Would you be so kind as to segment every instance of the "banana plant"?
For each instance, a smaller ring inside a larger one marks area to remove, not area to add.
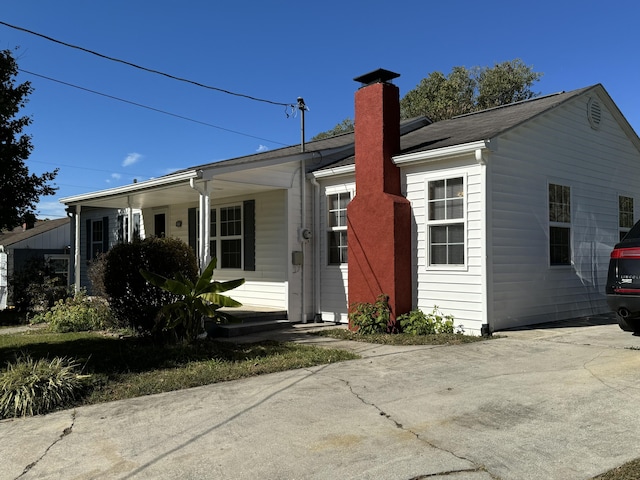
[[[241,307],[241,303],[221,293],[231,290],[243,284],[246,280],[240,279],[223,282],[213,281],[213,273],[217,263],[215,256],[195,282],[190,280],[179,273],[175,279],[170,279],[158,274],[141,269],[140,274],[151,284],[175,295],[177,300],[162,307],[158,327],[169,330],[180,330],[184,332],[185,341],[192,342],[197,339],[204,331],[204,317],[211,318],[218,322],[233,321],[233,316],[218,310],[223,307]]]

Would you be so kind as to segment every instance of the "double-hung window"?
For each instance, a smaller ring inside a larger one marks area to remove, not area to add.
[[[351,192],[347,191],[327,195],[328,226],[328,264],[333,265],[337,265],[347,263],[348,259],[347,234],[347,206],[352,197]]]
[[[619,196],[619,239],[621,240],[629,231],[633,227],[634,223],[634,199],[631,197],[623,196]]]
[[[103,241],[105,233],[104,228],[104,224],[102,220],[94,220],[91,225],[91,258],[96,258],[100,254],[104,252],[104,245]]]
[[[465,194],[464,177],[454,177],[429,181],[427,189],[428,195],[427,219],[428,227],[428,261],[430,266],[453,265],[465,265],[465,224],[464,220],[465,202]]]
[[[549,212],[549,241],[550,265],[571,265],[571,201],[570,186],[549,183],[549,190],[548,204]]]
[[[210,253],[212,257],[217,257],[218,261],[218,267],[223,268],[227,268],[238,269],[242,268],[243,248],[243,236],[242,205],[234,205],[224,207],[212,208],[210,214]]]

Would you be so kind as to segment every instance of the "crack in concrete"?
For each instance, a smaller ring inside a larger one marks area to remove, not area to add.
[[[595,373],[588,365],[593,362],[601,356],[604,352],[600,350],[594,357],[587,361],[583,362],[583,367],[589,374],[603,385],[608,388],[628,397],[635,398],[635,396],[627,392],[608,383],[602,378]]]
[[[65,428],[59,436],[52,444],[48,446],[40,457],[33,462],[27,465],[19,476],[14,479],[15,480],[19,479],[25,475],[43,459],[53,447],[65,437],[70,434],[71,434],[74,426],[76,417],[76,412],[74,408],[71,417],[71,425]]]
[[[438,446],[424,438],[421,437],[419,433],[407,428],[375,404],[366,400],[354,390],[350,382],[343,379],[338,379],[346,385],[354,396],[364,404],[372,407],[378,411],[380,416],[384,417],[390,421],[398,428],[416,437],[416,439],[432,448],[445,452],[463,461],[470,463],[474,467],[465,469],[455,470],[424,475],[413,477],[408,480],[419,480],[425,478],[456,474],[456,473],[483,472],[487,473],[495,480],[501,480],[488,471],[483,465],[479,465],[469,459],[459,455],[454,452]]]

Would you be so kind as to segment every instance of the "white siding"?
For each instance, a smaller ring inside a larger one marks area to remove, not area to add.
[[[336,265],[328,265],[328,222],[327,195],[342,192],[355,192],[355,178],[351,175],[323,182],[320,191],[320,214],[319,231],[317,235],[320,246],[320,265],[321,297],[320,301],[321,317],[323,321],[342,323],[348,323],[348,264]]]
[[[499,329],[520,325],[578,317],[607,311],[604,290],[610,251],[618,238],[618,194],[633,196],[636,220],[640,211],[640,156],[603,103],[600,131],[591,130],[586,115],[588,98],[578,98],[502,136],[497,143],[497,150],[489,156],[492,189],[491,196],[492,282],[490,316],[492,328]],[[571,230],[572,266],[549,266],[549,240],[548,183],[565,185],[571,188]]]
[[[479,333],[483,323],[487,323],[484,317],[484,247],[484,193],[482,168],[471,154],[466,158],[460,158],[445,162],[425,163],[403,168],[406,196],[411,203],[413,216],[413,259],[414,307],[429,313],[436,305],[443,313],[453,315],[455,326],[462,325],[466,333]],[[428,181],[463,176],[465,183],[465,266],[440,266],[436,267],[428,265],[427,224],[426,209]]]

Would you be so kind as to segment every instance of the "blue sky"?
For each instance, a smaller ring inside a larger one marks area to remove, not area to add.
[[[636,132],[640,132],[640,36],[637,29],[640,6],[636,1],[546,0],[537,3],[506,1],[343,1],[325,0],[321,2],[282,1],[124,0],[23,0],[3,3],[0,20],[72,44],[139,65],[229,91],[279,103],[296,103],[297,97],[303,97],[309,109],[305,117],[307,139],[353,115],[353,95],[358,86],[352,78],[382,67],[402,74],[396,81],[402,97],[433,70],[448,74],[453,66],[489,66],[518,57],[544,75],[533,89],[543,95],[602,83]],[[30,80],[35,90],[22,113],[30,115],[34,150],[27,164],[32,172],[39,173],[59,167],[57,196],[40,199],[39,218],[64,217],[60,198],[118,186],[167,174],[174,170],[300,143],[300,119],[282,106],[259,102],[177,81],[94,56],[0,24],[0,48],[19,49],[16,55],[21,69],[196,121],[191,121],[146,109],[25,73],[19,74],[18,81]]]

